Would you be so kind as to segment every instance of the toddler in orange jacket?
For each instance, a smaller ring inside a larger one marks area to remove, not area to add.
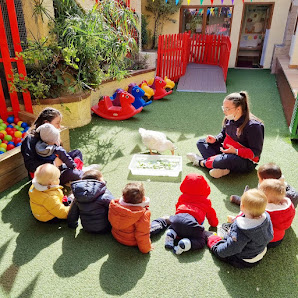
[[[149,198],[145,196],[145,191],[142,183],[136,182],[138,183],[128,183],[123,190],[121,199],[112,200],[109,207],[109,218],[112,228],[112,234],[117,241],[128,246],[137,246],[142,253],[147,253],[152,250],[150,236],[150,219],[151,213],[149,209]]]

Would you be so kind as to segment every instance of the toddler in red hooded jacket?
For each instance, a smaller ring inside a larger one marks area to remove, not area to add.
[[[174,216],[170,216],[170,220],[171,224],[166,234],[165,245],[166,248],[173,249],[175,254],[180,254],[185,251],[199,249],[205,247],[206,241],[204,234],[204,228],[202,225],[206,217],[209,223],[212,227],[216,227],[218,224],[218,219],[215,211],[212,207],[211,201],[207,198],[210,194],[210,188],[203,176],[195,173],[191,173],[186,176],[180,187],[182,194],[179,198],[176,204],[176,211]],[[176,247],[174,244],[176,238],[181,238]]]

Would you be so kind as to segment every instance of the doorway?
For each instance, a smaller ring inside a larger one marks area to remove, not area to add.
[[[272,17],[274,3],[258,4],[254,4],[246,3],[244,7],[241,27],[238,46],[238,50],[236,62],[236,67],[251,68],[262,68],[263,66],[264,54],[266,49],[268,37],[269,36]]]

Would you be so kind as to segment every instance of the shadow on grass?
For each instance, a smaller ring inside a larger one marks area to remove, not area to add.
[[[278,247],[269,249],[261,262],[256,267],[248,269],[239,269],[235,268],[230,265],[220,261],[213,254],[214,263],[220,268],[218,274],[230,297],[296,297],[298,289],[297,280],[297,257],[298,239],[291,227],[286,233],[284,240]]]
[[[16,247],[13,253],[12,264],[4,271],[0,277],[0,283],[5,291],[9,293],[13,286],[21,267],[31,261],[38,255],[40,251],[48,247],[64,235],[69,232],[66,227],[66,223],[42,223],[35,220],[31,213],[28,192],[31,183],[27,183],[20,188],[16,193],[12,195],[9,202],[2,211],[2,221],[6,224],[10,224],[10,228],[12,228],[14,232],[18,234],[16,241]],[[37,281],[38,277],[28,286],[27,290],[33,289]],[[3,250],[9,243],[8,241],[1,249],[1,254]]]
[[[144,275],[146,271],[147,265],[150,259],[150,254],[143,254],[139,251],[137,247],[129,247],[119,244],[116,246],[115,244],[110,246],[110,249],[108,255],[108,259],[102,264],[99,276],[99,280],[101,287],[107,294],[112,295],[116,295],[118,296],[123,295],[129,291],[134,288],[137,283]]]

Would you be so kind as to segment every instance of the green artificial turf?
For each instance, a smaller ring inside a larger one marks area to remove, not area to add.
[[[261,263],[255,268],[243,270],[236,269],[216,259],[207,248],[177,256],[164,248],[164,234],[156,236],[153,240],[154,249],[150,254],[144,255],[136,248],[123,246],[115,241],[111,235],[93,235],[85,233],[80,226],[74,231],[68,228],[66,223],[54,224],[38,223],[31,214],[27,192],[30,185],[25,179],[0,195],[1,221],[0,254],[0,297],[109,297],[113,296],[136,297],[297,297],[298,290],[297,275],[297,238],[298,226],[296,217],[291,228],[287,231],[283,242],[279,247],[269,250]],[[119,198],[122,189],[127,182],[135,180],[144,180],[146,195],[150,197],[150,207],[153,219],[166,214],[174,214],[175,204],[180,194],[179,186],[185,175],[191,172],[198,172],[205,176],[211,187],[211,198],[218,215],[220,222],[225,222],[228,214],[237,214],[240,208],[229,203],[229,195],[240,194],[247,183],[251,188],[257,186],[256,171],[245,175],[233,174],[217,180],[210,177],[207,171],[193,167],[186,159],[186,152],[196,152],[196,140],[208,134],[216,134],[220,131],[223,114],[220,108],[225,94],[189,93],[179,93],[175,91],[172,95],[154,102],[133,118],[125,121],[109,121],[95,115],[89,125],[70,131],[71,147],[80,149],[83,153],[86,164],[99,163],[108,187],[115,196]],[[280,166],[287,182],[298,189],[297,144],[291,143],[274,76],[267,70],[241,70],[231,69],[228,74],[227,85],[228,93],[243,90],[247,90],[251,98],[251,111],[265,122],[265,137],[264,148],[260,163],[275,162]],[[164,132],[177,146],[176,154],[183,157],[183,172],[177,179],[133,177],[129,172],[128,165],[134,153],[147,152],[138,133],[139,127]],[[208,228],[208,221],[203,224]]]

